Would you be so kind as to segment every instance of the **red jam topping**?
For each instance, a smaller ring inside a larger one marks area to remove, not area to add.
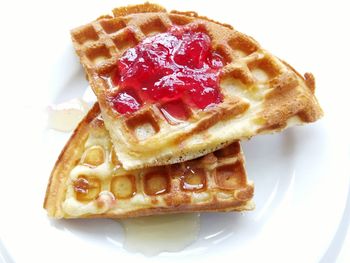
[[[166,103],[162,105],[160,109],[163,114],[169,121],[174,123],[175,125],[177,122],[177,120],[186,120],[189,118],[190,114],[190,113],[186,107],[184,106],[183,102],[182,102],[178,100],[174,100],[176,101],[171,101]],[[175,117],[175,121],[174,119]]]
[[[117,93],[112,99],[112,104],[113,102],[114,107],[119,113],[123,114],[136,111],[140,108],[141,104],[140,100],[137,97],[136,93],[131,89],[127,90],[123,90]]]
[[[209,36],[205,33],[201,32],[197,32],[187,27],[173,27],[168,32],[155,35],[145,39],[133,48],[128,49],[118,61],[117,68],[112,75],[112,84],[119,87],[119,92],[110,99],[115,110],[122,114],[134,112],[141,108],[143,103],[160,103],[166,105],[162,108],[173,117],[183,119],[188,117],[184,107],[176,105],[177,102],[182,100],[187,106],[197,109],[204,109],[210,105],[220,103],[222,98],[219,88],[219,69],[224,66],[224,59],[217,53],[211,49],[211,41]]]

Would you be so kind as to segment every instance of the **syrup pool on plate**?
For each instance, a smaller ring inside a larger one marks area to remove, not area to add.
[[[53,129],[58,131],[69,132],[75,129],[78,124],[83,118],[89,109],[89,105],[84,101],[80,99],[72,99],[72,100],[62,103],[54,105],[50,105],[47,110],[48,116],[48,128]]]
[[[222,96],[219,86],[219,76],[220,70],[225,64],[224,58],[217,52],[211,48],[211,40],[208,34],[199,29],[175,26],[167,32],[148,37],[134,47],[127,50],[118,61],[116,68],[111,74],[111,85],[118,87],[118,90],[112,88],[110,93],[107,97],[113,109],[121,114],[125,114],[134,112],[140,109],[143,105],[148,103],[153,104],[168,105],[161,109],[162,112],[173,117],[183,119],[188,118],[188,112],[177,104],[184,103],[188,108],[203,110],[209,106],[222,102]]]
[[[161,215],[127,219],[119,220],[117,221],[122,223],[125,233],[124,248],[131,252],[138,252],[148,256],[153,256],[163,252],[174,252],[181,251],[196,240],[198,236],[200,225],[200,213],[189,213],[187,214],[181,214]]]

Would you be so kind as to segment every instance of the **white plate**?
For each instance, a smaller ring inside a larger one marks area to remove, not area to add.
[[[235,25],[237,29],[254,36],[262,45],[303,72],[309,70],[317,77],[317,94],[326,114],[322,120],[314,124],[292,128],[280,134],[260,136],[243,143],[250,178],[255,181],[255,194],[256,210],[248,213],[201,214],[201,228],[198,240],[181,252],[165,253],[149,258],[137,253],[129,253],[122,248],[123,230],[116,222],[109,220],[50,221],[41,207],[50,170],[69,134],[46,130],[45,105],[83,96],[87,84],[70,42],[69,29],[89,21],[118,4],[114,1],[97,1],[41,2],[27,3],[8,2],[2,18],[6,20],[4,32],[10,36],[4,43],[2,58],[6,69],[3,80],[4,100],[1,111],[4,115],[2,122],[3,145],[0,200],[1,204],[0,235],[0,261],[9,262],[123,262],[134,259],[140,262],[171,262],[200,260],[204,262],[235,260],[242,262],[270,261],[275,262],[334,262],[337,258],[345,262],[350,260],[350,255],[341,250],[344,239],[350,245],[350,238],[346,236],[350,214],[349,179],[349,143],[347,122],[349,110],[345,110],[350,96],[348,84],[349,40],[345,34],[349,20],[344,3],[329,5],[310,2],[299,4],[294,1],[284,3],[268,1],[241,1],[228,8],[226,1],[174,1],[168,5],[170,9],[188,10],[193,9],[212,18]]]

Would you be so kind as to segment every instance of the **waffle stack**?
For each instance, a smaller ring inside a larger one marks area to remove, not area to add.
[[[252,209],[253,184],[246,177],[243,154],[238,141],[258,134],[279,131],[292,125],[314,122],[322,116],[322,111],[314,95],[315,83],[312,74],[308,73],[302,76],[291,67],[262,48],[256,41],[228,26],[190,12],[167,11],[160,5],[146,4],[114,9],[112,15],[103,16],[88,24],[72,30],[72,41],[98,101],[78,127],[62,152],[51,175],[44,206],[51,217],[114,217],[118,218],[166,213],[200,211],[239,211]],[[170,32],[174,28],[189,28],[194,32],[201,32],[209,36],[212,51],[225,61],[219,71],[219,84],[220,102],[205,108],[191,107],[186,98],[181,96],[171,101],[151,101],[143,98],[135,87],[127,87],[137,94],[139,108],[133,112],[121,113],[114,109],[110,98],[122,90],[113,80],[119,60],[135,53],[136,47],[163,33]],[[166,113],[170,103],[186,115],[180,118]]]

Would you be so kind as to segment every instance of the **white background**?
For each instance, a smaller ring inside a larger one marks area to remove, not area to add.
[[[135,259],[141,262],[168,261],[189,261],[238,260],[242,262],[262,261],[277,262],[350,262],[350,211],[349,180],[350,149],[349,136],[350,58],[349,9],[347,1],[203,1],[161,1],[168,9],[193,10],[217,20],[231,24],[237,29],[255,38],[264,47],[288,62],[301,72],[311,71],[316,76],[317,84],[316,92],[326,116],[316,124],[293,128],[279,135],[257,137],[243,144],[246,153],[249,176],[256,184],[256,211],[242,215],[202,215],[202,226],[199,240],[187,249],[178,253],[164,253],[157,257],[148,258],[138,254],[131,254],[122,250],[123,232],[119,225],[109,220],[80,220],[72,222],[56,222],[49,220],[41,207],[50,170],[68,135],[46,130],[45,107],[50,103],[58,103],[82,95],[87,85],[70,43],[69,30],[93,19],[119,5],[123,5],[128,1],[2,1],[0,5],[0,23],[1,117],[0,230],[0,262],[49,262],[96,261],[112,262]]]

